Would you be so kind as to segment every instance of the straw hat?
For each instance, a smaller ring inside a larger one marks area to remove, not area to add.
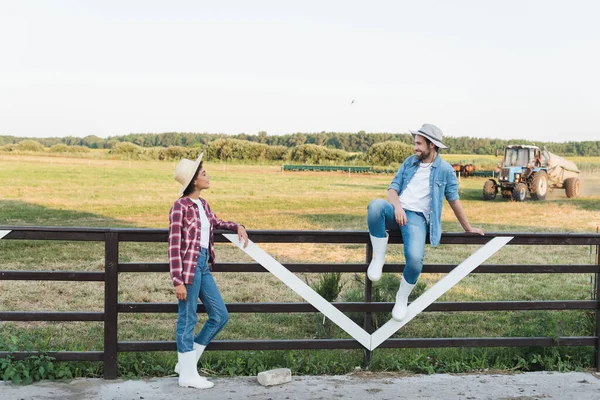
[[[174,179],[180,183],[181,187],[179,193],[179,197],[181,197],[186,189],[189,185],[195,176],[195,174],[202,160],[203,154],[202,152],[195,162],[185,158],[180,161],[175,170]]]

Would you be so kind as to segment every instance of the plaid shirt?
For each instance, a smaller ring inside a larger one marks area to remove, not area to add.
[[[169,261],[171,278],[174,286],[193,283],[194,276],[200,250],[200,241],[201,223],[198,207],[191,198],[185,196],[178,199],[174,204],[169,213]],[[213,269],[215,262],[213,228],[229,230],[236,232],[239,225],[234,222],[225,222],[219,219],[211,210],[209,205],[204,199],[200,199],[210,223],[209,236],[209,268]]]

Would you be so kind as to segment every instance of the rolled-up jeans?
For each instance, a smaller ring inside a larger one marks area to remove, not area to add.
[[[404,209],[407,217],[407,225],[401,226],[396,222],[394,208],[388,201],[381,199],[375,199],[369,204],[367,221],[370,235],[378,238],[382,238],[386,237],[386,231],[400,230],[401,232],[404,244],[405,266],[403,275],[405,280],[411,284],[415,284],[422,270],[425,244],[428,228],[427,221],[423,213]]]
[[[227,322],[229,317],[224,301],[210,271],[208,264],[208,252],[206,248],[201,249],[192,284],[185,284],[187,292],[187,296],[186,301],[178,300],[178,318],[176,328],[176,342],[178,352],[182,353],[192,351],[194,342],[206,346],[220,332]],[[194,338],[194,328],[198,321],[197,309],[198,301],[198,297],[206,309],[209,318],[200,331]]]

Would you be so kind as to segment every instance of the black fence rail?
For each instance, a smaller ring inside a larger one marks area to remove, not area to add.
[[[125,242],[168,242],[167,229],[112,229],[57,227],[0,227],[0,231],[11,231],[1,240],[48,240],[105,242],[105,272],[0,270],[0,280],[89,281],[104,282],[104,312],[44,312],[0,311],[0,321],[104,321],[104,351],[60,351],[47,353],[60,361],[100,361],[104,363],[104,379],[113,379],[117,377],[118,354],[123,352],[176,351],[175,341],[118,341],[118,314],[123,313],[177,313],[177,303],[134,303],[118,302],[119,273],[169,272],[168,263],[153,263],[119,262],[119,244]],[[596,264],[570,265],[482,264],[472,273],[546,273],[569,274],[576,273],[595,274],[594,299],[588,300],[434,302],[424,312],[455,311],[538,310],[595,310],[595,336],[575,337],[488,337],[448,338],[390,338],[378,347],[385,348],[476,347],[509,347],[594,346],[596,368],[600,370],[600,265],[598,259],[600,244],[600,234],[544,233],[491,233],[481,236],[459,233],[447,233],[442,236],[441,244],[460,244],[483,245],[496,236],[515,236],[507,245],[577,245],[594,246],[596,250]],[[365,273],[373,254],[368,233],[363,231],[264,231],[249,231],[250,238],[257,243],[365,244],[365,262],[352,264],[283,264],[292,272],[324,273],[329,272]],[[363,348],[355,339],[302,339],[298,340],[215,340],[208,346],[208,350],[356,349]],[[227,303],[229,313],[304,313],[318,311],[309,303]],[[372,303],[372,283],[365,277],[365,302],[345,303],[333,303],[340,311],[364,313],[364,330],[374,332],[373,313],[391,311],[394,303]],[[217,263],[214,272],[267,272],[262,266],[256,263]],[[422,273],[447,273],[457,266],[453,264],[425,264]],[[0,358],[10,355],[19,360],[37,352],[12,352],[0,351]],[[404,264],[385,264],[385,272],[403,272]],[[402,243],[401,235],[393,232],[390,236],[390,243]],[[227,232],[215,231],[215,242],[228,242],[221,234]],[[365,363],[369,364],[371,352],[365,349]],[[203,313],[204,307],[199,303],[198,311]]]

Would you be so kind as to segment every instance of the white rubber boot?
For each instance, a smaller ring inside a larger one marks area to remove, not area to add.
[[[403,275],[399,289],[396,295],[396,302],[394,307],[392,311],[392,318],[397,321],[401,321],[406,316],[407,312],[408,302],[408,298],[413,289],[416,284],[410,284],[405,280]]]
[[[197,364],[203,352],[206,347],[194,342],[193,344],[193,348],[196,353],[196,364]],[[174,369],[175,373],[179,374],[180,366],[179,368],[179,363],[177,363]],[[201,378],[205,379],[207,378],[205,378],[201,376]]]
[[[180,367],[180,373],[178,382],[180,387],[191,387],[201,389],[213,388],[214,383],[207,380],[199,375],[197,370],[196,351],[191,351],[183,353],[178,353],[178,359]]]
[[[385,262],[386,251],[389,236],[386,232],[386,238],[378,238],[371,235],[370,236],[371,241],[373,249],[373,257],[371,262],[368,268],[367,273],[368,278],[372,281],[378,281],[381,279],[383,266]]]

